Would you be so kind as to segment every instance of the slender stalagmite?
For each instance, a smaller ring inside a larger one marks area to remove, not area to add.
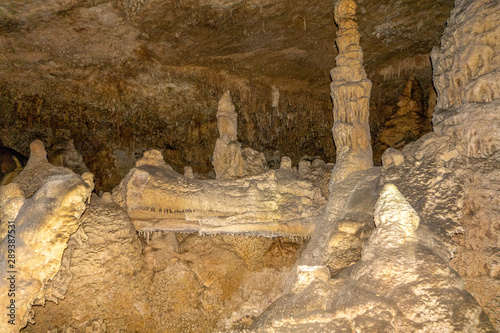
[[[369,127],[369,103],[371,91],[371,81],[367,79],[366,73],[363,66],[363,54],[359,43],[360,37],[356,16],[356,3],[352,0],[338,0],[335,4],[334,17],[339,29],[337,33],[336,43],[339,53],[336,59],[336,66],[331,72],[332,81],[331,86],[331,94],[333,105],[334,124],[332,130],[336,147],[337,161],[332,173],[331,187],[338,181],[346,178],[349,173],[368,169],[373,167],[371,141]]]

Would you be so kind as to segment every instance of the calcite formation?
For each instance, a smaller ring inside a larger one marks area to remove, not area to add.
[[[500,146],[500,115],[498,111],[500,104],[500,27],[497,23],[500,19],[500,3],[496,1],[483,0],[473,1],[456,1],[441,41],[441,47],[434,49],[431,55],[434,69],[433,80],[438,94],[436,109],[433,120],[434,132],[459,138],[465,148],[467,156],[484,158],[492,156],[497,152]]]
[[[236,233],[266,236],[288,236],[309,237],[313,232],[315,218],[320,214],[319,209],[324,200],[319,190],[314,188],[311,182],[298,179],[294,172],[283,170],[273,170],[261,175],[235,180],[198,180],[182,176],[165,163],[160,152],[153,150],[147,152],[113,192],[114,200],[127,211],[138,231],[147,233],[158,231],[197,232],[201,234]]]
[[[67,174],[66,175],[74,174],[71,170],[63,167],[53,165],[48,162],[47,155],[44,145],[41,140],[35,140],[30,145],[30,157],[24,169],[20,173],[18,177],[13,180],[14,183],[19,184],[20,188],[24,191],[26,198],[31,197],[47,180],[50,176]]]
[[[363,249],[361,260],[343,272],[334,279],[325,278],[321,268],[310,270],[310,278],[299,280],[299,284],[292,293],[285,295],[270,306],[256,321],[252,327],[255,332],[267,331],[280,332],[300,331],[335,332],[413,332],[417,331],[430,332],[461,331],[492,332],[493,328],[487,317],[475,299],[468,294],[458,276],[448,265],[447,260],[441,257],[438,243],[431,244],[420,239],[417,232],[420,217],[393,184],[385,184],[376,205],[375,222],[377,226]],[[300,266],[298,276],[304,276],[304,269]]]
[[[418,81],[411,77],[407,82],[397,105],[398,109],[391,119],[385,123],[385,128],[381,133],[379,139],[384,148],[390,147],[400,149],[410,142],[414,141],[426,133],[431,131],[430,117],[427,117],[423,107],[423,94]]]
[[[219,102],[217,114],[217,124],[219,135],[215,145],[215,149],[213,155],[213,166],[217,179],[232,179],[241,178],[247,176],[257,175],[268,170],[264,154],[256,151],[250,148],[241,149],[241,143],[237,141],[237,115],[234,104],[232,102],[230,92],[226,91]]]
[[[359,43],[360,37],[356,16],[356,3],[352,0],[342,0],[336,2],[334,12],[336,22],[339,28],[336,41],[339,53],[336,59],[336,66],[331,72],[331,97],[333,101],[333,112],[334,122],[332,130],[336,148],[336,163],[332,173],[332,183],[346,178],[348,174],[354,171],[366,170],[373,166],[370,133],[368,121],[369,117],[369,105],[371,90],[371,82],[367,77],[363,65],[363,54]]]
[[[17,332],[31,320],[30,310],[33,304],[44,304],[45,300],[44,284],[53,278],[59,270],[62,256],[70,235],[78,229],[80,216],[86,208],[86,203],[93,188],[92,175],[87,173],[81,177],[68,170],[58,174],[49,165],[44,154],[45,150],[41,142],[34,142],[27,167],[16,179],[17,183],[12,183],[5,187],[0,188],[0,200],[2,215],[2,240],[0,254],[0,274],[2,278],[0,282],[0,300],[2,304],[14,305],[14,310],[9,312],[11,322],[4,320],[0,321],[0,331],[5,332]],[[28,199],[25,193],[35,192]],[[7,231],[4,227],[7,221],[8,225]]]
[[[82,174],[89,171],[89,170],[84,161],[83,157],[76,149],[74,145],[74,140],[61,140],[50,147],[50,152],[47,157],[49,162],[53,165],[58,166],[63,166],[73,171],[77,174]]]

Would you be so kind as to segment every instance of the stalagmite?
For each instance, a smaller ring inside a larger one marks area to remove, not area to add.
[[[339,53],[336,59],[336,66],[331,72],[332,81],[331,86],[331,95],[333,102],[333,108],[334,124],[332,130],[337,152],[337,161],[332,173],[332,184],[347,177],[351,172],[369,169],[373,166],[369,126],[369,103],[371,91],[371,81],[367,79],[366,73],[363,66],[363,54],[359,44],[360,36],[356,16],[356,3],[352,0],[341,0],[336,2],[334,12],[335,20],[339,28],[336,41]]]
[[[241,143],[237,141],[237,114],[229,91],[226,91],[219,102],[217,114],[217,120],[219,135],[220,135],[216,142],[215,149],[213,155],[213,164],[217,179],[234,179],[259,174],[267,170],[267,166],[264,154],[249,148],[241,149]]]

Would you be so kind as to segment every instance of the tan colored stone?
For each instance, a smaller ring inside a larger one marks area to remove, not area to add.
[[[467,2],[457,0],[441,40],[441,47],[434,49],[431,54],[434,69],[433,79],[437,92],[437,103],[433,120],[434,132],[459,138],[466,150],[467,155],[473,157],[491,157],[500,149],[500,116],[497,111],[500,106],[500,27],[497,23],[500,19],[500,4],[496,1],[480,0]]]
[[[384,152],[382,156],[382,164],[384,167],[388,167],[392,165],[398,166],[399,165],[404,162],[404,156],[399,150],[392,148],[387,148]]]
[[[292,169],[292,162],[290,158],[286,156],[283,156],[281,160],[280,167],[280,169],[284,170],[288,170],[291,171]]]
[[[0,322],[0,331],[5,332],[18,332],[30,319],[30,309],[33,304],[44,304],[45,298],[43,284],[54,277],[59,270],[64,250],[71,234],[77,230],[79,225],[79,219],[86,207],[85,203],[88,199],[93,186],[87,183],[80,177],[74,174],[64,174],[60,175],[52,175],[48,179],[32,197],[24,202],[23,208],[19,213],[14,221],[15,233],[4,239],[1,245],[1,252],[2,262],[6,263],[9,254],[7,244],[13,244],[9,240],[15,239],[15,263],[14,268],[9,268],[15,270],[16,299],[16,316],[15,325],[11,325],[5,320]],[[0,283],[0,289],[2,293],[0,297],[2,304],[8,304],[10,297],[8,297],[9,281],[3,278]],[[8,270],[5,265],[0,273],[4,277]],[[41,151],[33,150],[36,160],[37,154]]]
[[[247,176],[257,175],[264,172],[268,169],[264,154],[256,151],[250,148],[241,149],[241,143],[237,141],[237,114],[229,92],[227,90],[220,100],[217,115],[219,137],[216,142],[212,160],[217,179],[235,179]]]
[[[333,107],[334,124],[332,130],[336,148],[337,159],[332,174],[331,183],[345,179],[350,172],[370,169],[373,165],[369,126],[368,122],[369,114],[369,103],[371,91],[371,82],[367,78],[363,65],[363,54],[359,42],[360,38],[356,16],[356,3],[352,0],[336,1],[334,13],[335,20],[339,28],[336,41],[339,53],[336,59],[336,66],[331,72],[332,81],[331,86],[331,97],[333,101]]]
[[[284,332],[297,331],[308,331],[335,332],[339,331],[376,332],[411,332],[420,330],[427,332],[462,331],[491,332],[493,327],[477,302],[465,290],[458,276],[448,265],[448,261],[439,255],[439,245],[430,243],[424,244],[417,232],[419,216],[394,185],[386,184],[376,205],[375,216],[377,227],[364,247],[361,260],[343,272],[334,279],[323,278],[315,279],[305,287],[293,294],[284,295],[270,306],[252,325],[253,332],[270,331]]]
[[[177,173],[164,163],[160,151],[151,151],[144,154],[144,158],[138,161],[136,167],[131,170],[127,176],[113,192],[114,199],[128,214],[138,231],[148,233],[155,231],[184,232],[197,232],[201,234],[236,233],[271,237],[288,235],[292,236],[309,237],[314,227],[314,220],[320,213],[319,209],[324,200],[320,192],[310,181],[302,180],[292,173],[280,170],[272,170],[260,175],[233,180],[201,180],[187,178]]]

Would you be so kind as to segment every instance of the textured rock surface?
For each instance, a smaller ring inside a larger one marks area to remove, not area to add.
[[[102,199],[95,198],[81,219],[81,228],[71,237],[64,255],[61,269],[54,279],[45,286],[47,297],[56,303],[48,303],[43,307],[34,307],[36,324],[28,326],[23,332],[71,332],[75,331],[110,332],[129,331],[150,332],[207,332],[234,327],[238,330],[247,327],[253,318],[278,297],[290,266],[294,261],[301,242],[297,243],[283,238],[274,239],[238,236],[221,236],[207,237],[157,232],[150,235],[149,242],[137,235],[132,223],[123,210],[113,203],[109,193],[105,193]]]
[[[31,197],[47,180],[51,175],[68,175],[74,173],[70,170],[63,167],[55,166],[49,163],[47,159],[47,153],[43,144],[40,140],[34,140],[30,146],[30,157],[24,169],[20,172],[19,176],[15,178],[13,182],[19,185],[27,198]]]
[[[346,180],[336,182],[335,191],[331,193],[323,215],[318,218],[314,233],[300,257],[295,264],[296,267],[303,265],[312,266],[326,266],[332,274],[337,274],[345,268],[353,264],[359,260],[362,247],[373,228],[373,209],[378,196],[379,168],[373,168],[368,170],[352,173]],[[294,285],[299,277],[294,275],[294,268],[287,282],[287,292]]]
[[[217,179],[233,179],[256,175],[263,173],[268,169],[264,154],[249,148],[241,149],[241,143],[237,141],[237,120],[238,116],[231,98],[230,92],[226,91],[220,100],[217,113],[217,120],[219,136],[216,142],[212,160]]]
[[[467,145],[467,155],[474,157],[489,157],[499,150],[500,142],[500,115],[498,111],[500,104],[500,27],[498,23],[500,16],[500,3],[493,1],[457,1],[441,41],[441,47],[433,49],[432,58],[435,69],[433,77],[438,95],[436,109],[433,122],[435,132],[457,137]]]
[[[127,213],[138,230],[142,232],[164,231],[197,232],[204,234],[235,233],[268,236],[295,236],[308,237],[314,229],[315,218],[320,214],[319,209],[324,200],[319,189],[315,189],[311,182],[299,179],[292,171],[272,170],[262,175],[234,180],[200,180],[187,178],[179,174],[164,162],[160,152],[153,150],[145,153],[143,158],[137,162],[136,166],[113,192],[114,199]]]
[[[500,27],[498,23],[500,16],[500,4],[496,1],[457,1],[450,17],[441,42],[441,47],[432,51],[432,58],[435,69],[433,76],[438,95],[435,115],[433,119],[434,131],[454,138],[460,155],[465,156],[463,165],[457,166],[455,172],[463,174],[460,180],[462,185],[461,200],[461,232],[453,237],[458,246],[456,255],[451,262],[452,267],[464,278],[467,288],[483,307],[495,326],[496,330],[500,330],[500,284],[498,278],[499,265],[500,237],[498,222],[498,178],[500,155]],[[451,161],[457,159],[453,154],[445,157]]]
[[[410,78],[407,83],[397,105],[398,109],[391,119],[385,123],[385,128],[381,133],[379,139],[381,145],[380,150],[384,151],[388,147],[400,149],[410,142],[414,141],[426,133],[431,132],[431,116],[428,116],[428,110],[424,110],[423,97],[423,93],[417,80]]]
[[[352,0],[336,1],[334,11],[335,21],[339,28],[337,35],[336,42],[339,53],[336,59],[336,66],[331,72],[332,81],[331,86],[331,97],[333,101],[333,114],[334,122],[332,130],[337,154],[336,163],[332,172],[332,182],[345,179],[350,172],[368,169],[373,166],[370,132],[368,121],[369,117],[369,106],[371,90],[371,82],[367,77],[363,65],[363,53],[359,44],[360,38],[356,15],[356,3]]]
[[[134,229],[126,215],[112,200],[108,192],[102,199],[94,198],[88,209],[82,217],[80,229],[71,238],[65,251],[60,272],[45,286],[51,302],[42,307],[34,307],[36,325],[29,325],[25,331],[30,332],[47,332],[55,329],[76,330],[84,328],[88,324],[91,328],[97,321],[106,327],[102,332],[140,331],[145,327],[150,315],[150,311],[142,282],[148,278],[145,274],[140,274],[143,264],[141,257],[142,247]]]
[[[336,27],[332,19],[332,2],[320,0],[303,0],[191,1],[117,1],[113,0],[41,2],[31,1],[3,1],[0,10],[0,104],[4,121],[0,123],[0,135],[6,145],[27,155],[31,140],[42,139],[49,147],[62,138],[74,139],[75,147],[96,177],[96,189],[109,192],[122,178],[113,167],[112,150],[120,149],[137,158],[146,149],[162,149],[167,161],[178,173],[188,164],[197,172],[208,173],[212,167],[211,158],[217,137],[216,114],[218,99],[229,88],[239,116],[240,143],[267,154],[278,149],[297,163],[304,154],[318,155],[327,162],[334,162],[335,152],[331,133],[332,115],[328,87],[330,70],[337,52],[333,43]],[[373,125],[388,107],[395,110],[401,90],[410,75],[416,76],[426,94],[431,85],[431,68],[428,55],[433,46],[437,45],[454,0],[422,0],[417,3],[409,0],[374,0],[359,2],[357,11],[367,74],[374,84],[372,96],[378,101],[370,112]]]
[[[271,331],[280,332],[299,331],[372,332],[395,331],[416,332],[459,331],[492,332],[493,327],[479,305],[466,291],[456,272],[449,267],[446,259],[440,256],[439,244],[432,245],[416,233],[419,223],[419,216],[393,184],[387,184],[382,191],[375,210],[375,222],[377,226],[363,249],[361,260],[343,272],[335,279],[327,280],[319,275],[295,293],[289,294],[276,301],[253,325],[255,331]]]
[[[93,188],[92,174],[85,174],[81,177],[74,174],[69,170],[58,174],[56,168],[49,165],[44,154],[43,145],[39,142],[34,142],[28,166],[18,178],[22,178],[21,182],[2,187],[2,233],[0,274],[2,278],[0,282],[1,295],[0,300],[2,304],[10,304],[10,299],[15,299],[15,313],[14,324],[10,324],[7,320],[0,321],[0,328],[2,332],[17,332],[31,320],[30,308],[34,304],[44,304],[47,295],[43,285],[55,276],[60,269],[63,252],[71,234],[77,230],[80,224],[79,218],[86,208],[86,203]],[[29,199],[24,200],[21,183],[26,185],[25,190],[34,192]],[[7,280],[7,276],[14,276],[16,281]],[[30,181],[26,177],[31,174],[34,178]],[[6,220],[12,221],[5,227]],[[13,206],[12,200],[18,199]],[[7,236],[3,233],[7,228]],[[11,298],[13,290],[15,296]]]
[[[401,153],[403,162],[398,165],[392,163],[385,166],[382,173],[384,181],[395,183],[422,218],[421,225],[439,236],[430,238],[429,242],[442,242],[442,257],[451,259],[450,266],[457,271],[464,280],[466,288],[478,301],[488,315],[497,330],[500,314],[496,295],[500,294],[500,284],[497,279],[499,259],[496,254],[499,250],[499,235],[496,222],[498,214],[496,202],[498,194],[496,177],[499,169],[498,161],[492,159],[474,158],[468,157],[459,151],[465,152],[463,144],[455,139],[432,133],[405,147]]]

